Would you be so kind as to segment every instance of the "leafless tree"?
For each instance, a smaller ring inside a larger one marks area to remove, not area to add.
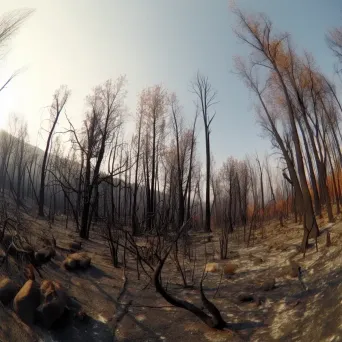
[[[339,28],[335,28],[329,31],[326,35],[326,39],[328,46],[332,51],[338,60],[339,64],[341,64],[342,62],[342,29],[340,26]],[[342,70],[338,69],[339,73]]]
[[[87,103],[89,107],[83,126],[83,132],[82,141],[70,121],[71,126],[70,130],[77,145],[84,155],[85,170],[83,182],[84,182],[83,203],[81,218],[80,237],[88,239],[89,237],[90,226],[92,221],[94,198],[94,190],[97,184],[101,183],[100,168],[108,146],[115,138],[115,134],[122,124],[122,116],[124,108],[125,88],[125,77],[120,77],[115,81],[109,80],[94,89],[93,94],[87,97]],[[106,176],[106,179],[116,176],[111,174]]]
[[[205,135],[206,155],[206,200],[205,207],[206,205],[205,224],[205,232],[211,232],[211,215],[210,208],[211,210],[210,195],[210,178],[211,165],[210,142],[210,132],[211,134],[210,126],[216,114],[212,114],[212,108],[216,103],[217,92],[213,89],[207,77],[198,72],[195,79],[192,83],[192,91],[196,94],[199,108],[203,118]]]
[[[273,27],[271,22],[265,15],[255,16],[248,16],[238,9],[233,10],[239,19],[239,30],[236,31],[237,36],[253,50],[250,58],[252,66],[262,68],[268,72],[267,82],[267,86],[279,91],[282,95],[286,115],[288,120],[291,137],[294,147],[296,164],[298,172],[298,179],[300,184],[296,184],[297,197],[301,191],[303,200],[304,228],[302,247],[304,251],[309,237],[317,238],[319,232],[318,227],[314,213],[311,197],[306,177],[304,161],[301,147],[301,143],[296,122],[298,117],[296,110],[296,105],[301,106],[300,98],[296,97],[297,104],[290,88],[294,86],[293,77],[293,69],[296,65],[292,48],[287,34],[277,35],[273,34]],[[257,95],[267,115],[268,121],[271,123],[272,131],[277,139],[279,145],[283,143],[279,140],[279,134],[269,113],[262,95],[260,89],[251,76],[251,72],[245,72],[246,68],[239,68],[244,70],[243,75],[248,81],[253,90],[257,90]],[[295,173],[291,170],[291,181],[293,182]]]
[[[66,86],[61,86],[55,93],[53,96],[53,102],[50,109],[50,117],[51,115],[52,126],[49,132],[45,150],[42,164],[40,184],[39,197],[39,216],[44,217],[45,192],[45,186],[46,170],[50,146],[54,131],[61,113],[70,95],[70,91],[68,90]]]
[[[179,231],[176,237],[171,246],[166,249],[154,273],[154,284],[157,292],[161,294],[164,299],[172,305],[186,310],[193,314],[201,320],[207,325],[212,328],[220,330],[224,329],[227,325],[222,317],[220,312],[218,308],[212,302],[208,300],[204,293],[203,288],[203,282],[205,273],[203,273],[200,285],[200,289],[201,299],[203,306],[209,313],[208,314],[202,309],[187,301],[178,299],[165,290],[161,282],[161,275],[162,269],[172,249],[174,243],[178,240],[186,225],[185,223],[178,231]]]
[[[11,39],[20,28],[27,19],[33,14],[34,10],[32,9],[22,9],[20,10],[15,10],[7,13],[3,15],[0,19],[0,59],[4,56],[6,49],[7,45]],[[11,75],[0,87],[0,92],[9,84],[11,80],[19,74],[19,70]]]
[[[167,106],[167,92],[162,86],[158,85],[150,88],[144,89],[141,95],[141,107],[143,115],[144,124],[143,143],[144,147],[143,164],[143,170],[145,182],[146,200],[146,226],[148,230],[153,230],[156,216],[158,168],[159,163],[160,153],[163,147],[165,137],[165,133]]]

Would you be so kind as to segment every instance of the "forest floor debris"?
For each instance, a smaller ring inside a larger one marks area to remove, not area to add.
[[[226,331],[216,331],[209,328],[187,311],[173,307],[159,295],[146,277],[137,278],[134,258],[128,256],[126,271],[129,282],[122,303],[116,303],[122,286],[122,268],[116,269],[112,266],[109,251],[104,241],[99,237],[82,242],[82,253],[86,253],[92,260],[88,269],[69,272],[64,269],[63,262],[69,253],[69,244],[77,239],[77,232],[66,232],[63,221],[57,221],[52,229],[57,243],[56,256],[41,269],[43,277],[60,283],[75,300],[87,316],[85,320],[70,317],[71,324],[52,330],[45,330],[38,326],[27,327],[13,312],[10,305],[0,307],[1,326],[0,341],[21,341],[113,341],[113,327],[118,306],[127,307],[125,314],[116,327],[116,341],[174,341],[178,340],[195,341],[256,341],[265,342],[274,340],[283,341],[341,341],[342,326],[342,223],[338,221],[329,227],[321,221],[322,234],[318,239],[318,253],[313,244],[308,250],[304,259],[298,249],[301,239],[301,227],[288,222],[286,227],[281,228],[275,223],[266,227],[264,239],[257,231],[252,245],[247,248],[242,242],[240,232],[233,233],[229,247],[231,260],[218,260],[215,256],[218,251],[219,242],[216,236],[205,246],[198,241],[205,239],[204,233],[193,234],[192,239],[196,245],[198,259],[196,263],[194,287],[183,288],[181,278],[173,262],[168,261],[163,272],[163,281],[170,293],[198,305],[200,301],[199,282],[205,265],[213,264],[216,272],[209,271],[203,283],[205,294],[220,310],[228,325]],[[0,269],[0,274],[22,284],[24,280],[18,276],[18,270],[10,263]],[[37,219],[31,226],[31,238],[42,229],[47,222]],[[290,261],[301,266],[302,280],[291,275]],[[330,231],[331,247],[326,246],[326,229]],[[226,265],[233,265],[233,271],[224,276]],[[243,296],[252,300],[238,301]]]

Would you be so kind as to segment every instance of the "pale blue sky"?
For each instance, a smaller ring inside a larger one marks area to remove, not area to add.
[[[260,138],[260,129],[256,123],[250,93],[233,73],[232,57],[236,55],[246,55],[246,48],[239,43],[232,30],[237,22],[229,9],[228,0],[80,0],[13,0],[9,1],[1,0],[1,12],[24,7],[36,8],[35,12],[13,40],[10,51],[0,69],[0,75],[4,77],[14,70],[24,66],[28,67],[0,96],[0,125],[4,126],[7,114],[12,111],[20,113],[28,119],[31,142],[35,144],[35,137],[42,117],[46,117],[47,112],[42,109],[50,104],[53,91],[62,84],[67,84],[72,91],[72,96],[66,110],[75,121],[81,119],[84,108],[84,99],[93,87],[111,77],[115,78],[121,74],[127,74],[128,92],[127,104],[131,113],[135,112],[137,95],[144,87],[162,83],[168,90],[176,92],[184,108],[184,113],[189,119],[194,115],[193,96],[189,91],[190,81],[198,69],[207,76],[218,93],[217,113],[212,125],[212,149],[218,164],[231,155],[242,159],[246,153],[263,152],[269,147],[267,140]],[[328,75],[332,75],[334,60],[324,41],[324,35],[332,26],[342,26],[342,3],[337,0],[291,0],[287,1],[265,0],[237,0],[235,4],[244,9],[268,14],[278,29],[290,32],[298,48],[312,52],[320,66]],[[203,132],[201,128],[199,135],[201,145]]]

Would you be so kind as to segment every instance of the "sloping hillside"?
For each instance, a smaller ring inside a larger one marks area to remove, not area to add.
[[[137,280],[134,260],[130,255],[127,268],[128,286],[121,303],[132,302],[126,315],[117,325],[116,334],[117,341],[174,341],[178,340],[195,341],[323,341],[339,341],[342,327],[341,315],[342,285],[342,224],[339,222],[322,230],[322,234],[318,240],[318,253],[314,246],[310,247],[305,258],[298,252],[301,236],[300,227],[291,224],[283,228],[273,225],[266,228],[266,238],[257,237],[254,247],[247,248],[237,244],[232,238],[229,262],[238,266],[234,275],[222,276],[220,271],[208,273],[204,283],[204,290],[208,297],[217,305],[228,324],[226,331],[216,331],[207,327],[189,312],[171,306],[157,293],[146,277]],[[117,312],[121,310],[117,298],[123,285],[122,270],[111,267],[109,251],[105,242],[99,237],[83,243],[83,248],[92,258],[92,267],[87,271],[68,272],[62,266],[62,262],[68,253],[68,244],[77,236],[75,232],[65,231],[63,221],[57,221],[52,230],[57,241],[57,254],[54,260],[43,266],[42,278],[60,281],[66,288],[69,296],[75,300],[89,317],[83,321],[72,318],[64,326],[49,332],[34,325],[32,329],[22,324],[9,307],[0,309],[3,324],[0,329],[0,341],[16,341],[20,334],[22,341],[32,341],[36,338],[45,341],[113,341],[113,326]],[[201,233],[192,237],[198,256],[195,275],[195,287],[185,289],[180,286],[181,280],[173,262],[169,262],[163,271],[163,281],[169,291],[176,296],[200,305],[199,280],[202,274],[205,254],[208,262],[218,263],[218,270],[228,262],[217,260],[218,241],[216,237],[209,243]],[[31,237],[49,233],[45,221],[35,220],[31,222]],[[302,283],[295,277],[290,276],[289,259],[296,261],[303,269]],[[23,281],[16,268],[10,263],[9,267],[1,267],[1,273],[10,275],[19,281]],[[275,288],[265,291],[263,282],[275,278]],[[325,246],[327,229],[330,231],[332,244],[329,248]]]

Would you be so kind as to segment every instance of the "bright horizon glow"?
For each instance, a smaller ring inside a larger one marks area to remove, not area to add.
[[[208,77],[212,85],[218,92],[218,103],[215,109],[217,113],[212,125],[211,147],[218,167],[230,156],[242,159],[245,155],[257,152],[261,155],[270,150],[269,140],[260,138],[261,129],[256,123],[251,94],[233,72],[233,56],[244,55],[249,51],[237,39],[231,30],[237,23],[229,8],[228,0],[177,0],[173,1],[151,0],[104,0],[97,2],[91,0],[59,1],[33,0],[14,0],[2,4],[2,12],[27,7],[36,9],[34,14],[24,24],[9,44],[9,52],[0,64],[1,83],[16,69],[25,68],[0,95],[0,128],[7,128],[8,115],[13,112],[27,119],[30,142],[44,148],[45,138],[37,135],[39,129],[49,115],[47,108],[51,103],[53,92],[65,83],[72,92],[66,108],[67,113],[76,126],[80,126],[85,107],[85,98],[95,86],[126,73],[128,94],[126,103],[128,108],[127,121],[128,132],[134,130],[133,121],[139,93],[145,87],[162,84],[171,92],[177,92],[187,122],[191,123],[195,110],[193,103],[194,95],[189,92],[190,82],[198,70]],[[273,22],[276,29],[290,32],[300,53],[305,49],[312,53],[322,71],[330,77],[333,73],[334,58],[324,42],[324,35],[329,28],[342,25],[340,12],[342,7],[337,0],[327,2],[304,0],[291,6],[286,2],[262,0],[236,1],[237,6],[252,12],[265,12]],[[203,126],[200,122],[198,133],[200,158],[204,162]],[[62,119],[59,128],[66,127],[66,120]]]

